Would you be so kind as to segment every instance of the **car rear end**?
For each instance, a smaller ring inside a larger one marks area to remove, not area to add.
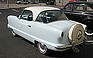
[[[59,40],[60,44],[56,45],[55,50],[58,51],[64,51],[69,49],[73,49],[73,51],[78,52],[79,52],[79,49],[77,48],[76,47],[84,43],[86,38],[85,35],[84,27],[80,24],[74,22],[74,23],[71,24],[73,24],[72,27],[70,23],[70,26],[68,26],[66,23],[66,27],[69,27],[68,29],[64,29],[64,31],[62,31],[61,35],[62,37],[60,41]]]

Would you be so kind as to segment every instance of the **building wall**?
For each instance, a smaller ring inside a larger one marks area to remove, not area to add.
[[[28,0],[28,2],[32,2],[32,0]]]
[[[12,4],[16,2],[17,0],[4,0],[0,0],[0,3],[4,4],[2,3],[6,4],[7,2],[8,1],[9,1],[10,4]]]
[[[62,6],[68,3],[70,1],[68,0],[56,0],[55,3],[56,1],[56,5],[61,5]]]
[[[88,0],[86,1],[93,2],[93,0]]]

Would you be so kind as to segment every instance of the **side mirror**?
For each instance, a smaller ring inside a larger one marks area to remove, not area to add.
[[[17,15],[18,18],[22,17],[20,16],[22,15]]]
[[[28,16],[26,15],[22,15],[22,19],[27,20],[28,20]]]
[[[33,19],[34,18],[30,15],[29,17],[28,15],[28,21],[32,21]]]
[[[22,19],[26,20],[31,21],[33,20],[33,16],[29,15],[21,15],[23,16],[19,15],[19,18]]]

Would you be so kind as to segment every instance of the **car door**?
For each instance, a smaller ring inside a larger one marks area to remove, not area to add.
[[[31,37],[33,29],[32,25],[33,23],[33,13],[32,12],[28,10],[24,10],[20,17],[20,21],[21,29],[21,34],[20,35],[28,40],[32,41]]]
[[[64,12],[70,20],[75,20],[73,21],[81,22],[82,20],[80,19],[83,19],[83,14],[85,9],[84,8],[84,4],[77,4],[79,3],[75,4],[74,3],[72,4],[67,4],[64,8]]]
[[[73,16],[73,20],[78,22],[82,22],[82,20],[83,20],[85,16],[84,17],[85,9],[85,4],[74,4],[74,5],[73,9],[74,7],[72,15]]]
[[[73,14],[73,4],[66,4],[68,5],[64,6],[63,10],[66,15],[69,19],[73,19],[72,12]]]

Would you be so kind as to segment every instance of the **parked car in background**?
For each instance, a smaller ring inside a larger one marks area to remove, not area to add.
[[[93,2],[71,2],[67,3],[62,9],[61,7],[62,12],[63,10],[64,12],[69,19],[72,20],[85,24],[87,27],[86,28],[86,32],[84,32],[88,35],[93,35]]]
[[[55,0],[46,0],[46,5],[54,5],[55,4]]]
[[[17,0],[16,4],[27,4],[31,3],[26,0],[25,1],[23,0],[24,1],[18,0]]]
[[[84,30],[83,26],[79,23],[75,22],[76,21],[67,20],[67,18],[60,10],[60,9],[52,7],[40,6],[34,6],[36,7],[31,7],[25,8],[19,17],[11,15],[7,17],[9,18],[7,18],[8,20],[8,28],[10,28],[12,32],[13,36],[17,36],[17,35],[21,36],[26,39],[33,43],[38,47],[39,51],[43,54],[47,54],[49,52],[49,48],[50,50],[59,51],[64,51],[72,48],[75,52],[79,52],[79,51],[75,46],[79,45],[83,43],[85,39]]]
[[[38,4],[40,2],[38,1],[34,1],[29,3],[33,4]]]

